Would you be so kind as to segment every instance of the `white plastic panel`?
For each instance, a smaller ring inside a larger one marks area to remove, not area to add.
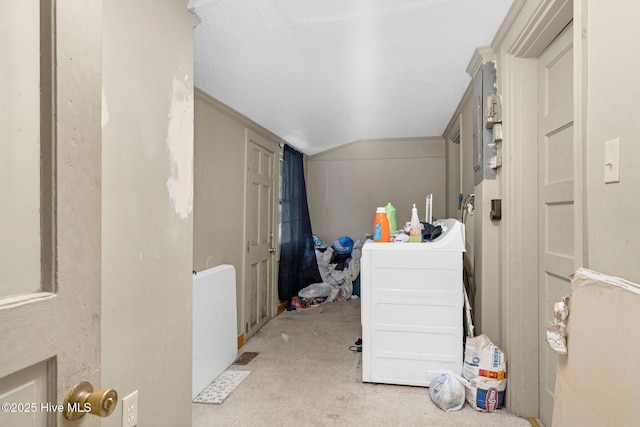
[[[199,272],[193,276],[193,333],[192,398],[194,398],[233,363],[237,356],[237,321],[236,298],[236,275],[235,268],[231,265],[221,265]]]

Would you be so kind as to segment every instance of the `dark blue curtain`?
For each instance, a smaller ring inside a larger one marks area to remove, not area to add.
[[[306,192],[304,176],[303,154],[285,144],[283,157],[282,186],[280,257],[278,277],[278,294],[281,301],[289,300],[298,294],[299,290],[313,283],[322,282],[316,260]]]

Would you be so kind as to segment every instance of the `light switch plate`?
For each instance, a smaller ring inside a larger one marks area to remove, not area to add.
[[[616,138],[605,142],[604,163],[604,183],[616,183],[620,181],[620,139]]]

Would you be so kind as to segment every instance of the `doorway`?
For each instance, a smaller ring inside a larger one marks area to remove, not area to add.
[[[501,256],[502,266],[502,291],[506,349],[510,357],[510,384],[507,390],[507,408],[518,415],[540,418],[545,425],[551,425],[557,356],[548,351],[545,326],[553,317],[553,304],[570,292],[568,277],[582,261],[581,181],[582,160],[580,155],[582,140],[581,128],[573,123],[580,119],[583,92],[578,89],[582,77],[574,66],[574,57],[579,57],[579,50],[572,47],[581,40],[573,34],[579,31],[573,24],[573,3],[563,0],[541,1],[523,8],[502,47],[506,53],[500,59],[499,82],[505,114],[503,156],[506,160],[501,171],[502,188],[505,199]]]

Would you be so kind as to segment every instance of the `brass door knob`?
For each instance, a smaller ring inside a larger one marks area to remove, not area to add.
[[[69,393],[65,400],[63,414],[66,419],[72,421],[82,418],[87,412],[101,417],[107,417],[114,411],[117,405],[118,397],[117,392],[112,389],[107,389],[94,391],[92,385],[88,382],[80,382]]]

